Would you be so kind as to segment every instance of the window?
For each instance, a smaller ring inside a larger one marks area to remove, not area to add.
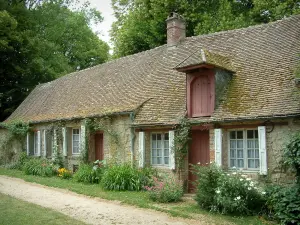
[[[167,133],[153,133],[151,137],[151,149],[152,165],[167,166],[169,165],[169,134]]]
[[[78,129],[72,129],[72,153],[75,154],[79,154],[80,152],[80,130]]]
[[[34,132],[34,155],[38,155],[38,151],[39,151],[38,147],[39,143],[38,136],[38,132],[36,132],[38,131]]]
[[[231,168],[234,167],[242,169],[257,170],[259,170],[260,166],[259,152],[258,135],[258,130],[236,130],[234,131],[230,131],[229,134],[229,164]]]

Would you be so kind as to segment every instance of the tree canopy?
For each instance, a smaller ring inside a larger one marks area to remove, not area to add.
[[[8,117],[36,85],[50,81],[56,78],[71,72],[93,66],[104,62],[108,59],[109,53],[109,46],[95,35],[89,26],[92,22],[96,23],[102,21],[103,19],[100,13],[86,4],[76,9],[72,7],[76,4],[76,0],[0,0],[0,59],[1,63],[0,72],[0,122]]]
[[[300,4],[299,0],[112,0],[113,9],[117,21],[113,23],[111,34],[114,45],[114,57],[119,57],[150,49],[166,43],[166,27],[165,20],[170,12],[176,12],[180,14],[185,18],[187,26],[187,36],[191,36],[246,27],[252,25],[271,22],[291,15],[300,13]]]

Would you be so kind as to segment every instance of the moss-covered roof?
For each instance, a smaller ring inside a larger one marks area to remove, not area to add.
[[[186,78],[184,73],[178,72],[175,68],[203,62],[203,51],[206,62],[235,72],[224,101],[216,109],[211,118],[201,118],[208,121],[220,120],[230,120],[247,118],[266,117],[292,115],[300,114],[299,89],[294,85],[295,69],[299,62],[300,46],[300,16],[294,16],[277,22],[236,30],[186,38],[182,43],[175,48],[170,48],[166,45],[147,51],[118,59],[95,67],[70,74],[48,83],[37,86],[32,92],[11,116],[8,120],[21,119],[32,122],[77,118],[132,111],[140,107],[135,119],[135,124],[175,124],[180,117],[186,114]]]

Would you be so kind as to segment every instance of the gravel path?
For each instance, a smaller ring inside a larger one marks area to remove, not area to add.
[[[26,182],[20,179],[3,176],[0,176],[0,192],[32,203],[58,211],[64,214],[89,224],[101,224],[105,225],[114,224],[127,224],[133,225],[137,224],[166,225],[171,224],[178,225],[191,224],[189,225],[200,224],[206,224],[194,220],[190,220],[179,218],[173,218],[164,213],[151,210],[136,208],[132,206],[122,205],[119,202],[109,201],[97,198],[92,198],[61,189],[48,187],[37,184]]]

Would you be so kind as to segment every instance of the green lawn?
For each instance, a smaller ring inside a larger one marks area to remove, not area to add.
[[[79,221],[71,218],[61,213],[48,209],[38,206],[34,204],[19,200],[14,198],[7,195],[0,194],[0,225],[45,225],[43,224],[52,225],[84,225],[85,223]]]
[[[57,177],[52,177],[48,178],[29,175],[25,175],[22,171],[15,170],[11,170],[0,168],[0,175],[5,175],[20,178],[26,181],[40,184],[52,187],[56,187],[70,190],[77,193],[100,198],[111,200],[117,200],[123,203],[137,206],[143,208],[149,208],[154,209],[160,211],[166,212],[173,216],[177,216],[187,218],[192,218],[216,224],[233,224],[248,225],[253,224],[251,225],[267,224],[257,217],[234,217],[211,213],[200,209],[197,205],[195,201],[191,200],[185,200],[181,202],[177,203],[164,204],[152,202],[147,196],[147,192],[131,192],[127,191],[125,192],[105,191],[98,185],[91,185],[79,183],[71,180],[64,180]]]

